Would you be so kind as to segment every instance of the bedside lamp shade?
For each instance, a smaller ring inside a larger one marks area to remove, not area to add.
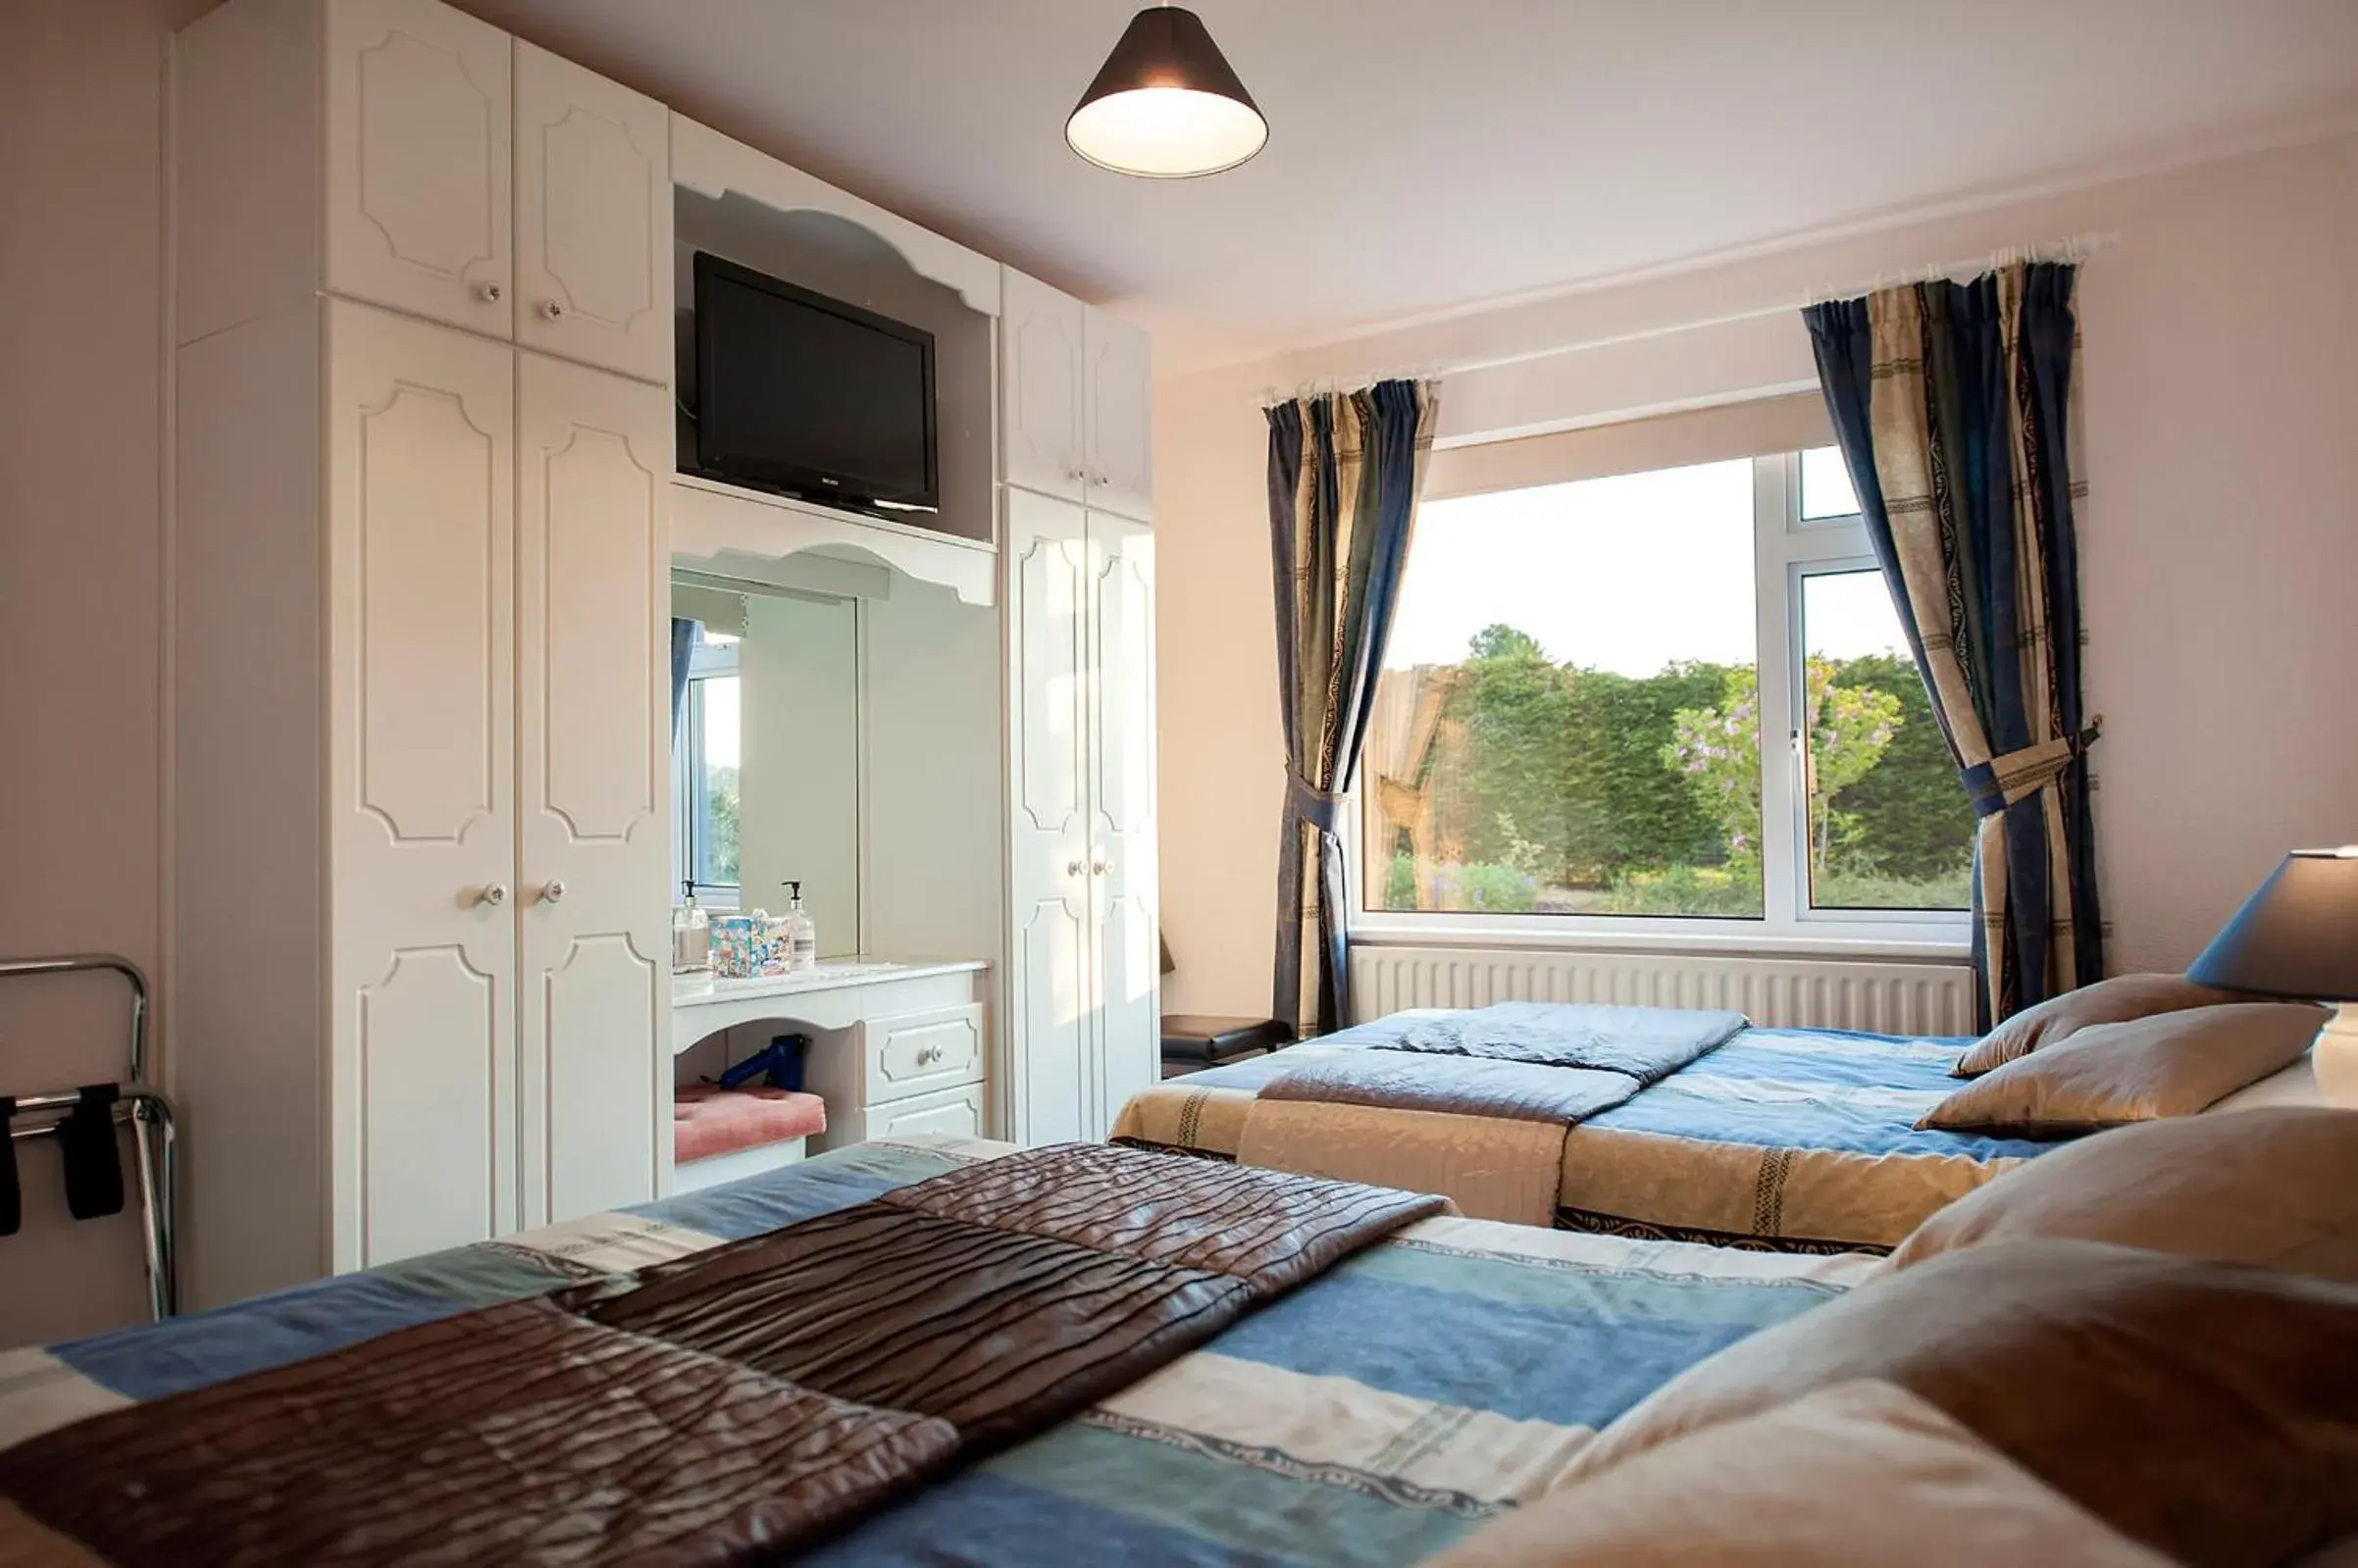
[[[2340,1002],[2358,1000],[2358,844],[2334,849],[2290,852],[2186,971],[2188,980],[2218,988],[2281,997]]]
[[[2337,1012],[2325,1025],[2310,1055],[2320,1098],[2328,1105],[2358,1108],[2358,845],[2291,852],[2185,972],[2195,983],[2251,994],[2339,1003]]]

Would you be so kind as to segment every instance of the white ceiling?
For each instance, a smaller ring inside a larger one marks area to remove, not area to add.
[[[1199,181],[1136,181],[1087,166],[1062,144],[1061,122],[1133,10],[1133,0],[459,0],[465,8],[677,105],[705,122],[1150,326],[1162,371],[1239,359],[1387,319],[1653,266],[1937,201],[2188,149],[2221,137],[2358,105],[2358,0],[1195,0],[1272,126],[1268,149],[1246,168]]]

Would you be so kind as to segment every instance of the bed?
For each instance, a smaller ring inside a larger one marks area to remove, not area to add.
[[[806,1560],[838,1564],[898,1562],[1025,1563],[1089,1557],[1135,1562],[1408,1563],[1425,1557],[1548,1486],[1592,1432],[1688,1365],[1752,1333],[1809,1311],[1871,1274],[1869,1258],[1787,1255],[1530,1229],[1446,1215],[1420,1220],[1239,1320],[1208,1341],[1040,1435],[938,1480],[830,1540]],[[315,1284],[201,1315],[56,1346],[0,1353],[0,1455],[44,1432],[65,1435],[79,1418],[295,1362],[483,1307],[664,1266],[1003,1154],[1007,1146],[961,1140],[868,1143],[684,1197]]]
[[[1384,1050],[1422,1021],[1468,1015],[1431,1009],[1405,1011],[1254,1060],[1172,1079],[1135,1095],[1117,1118],[1113,1138],[1141,1146],[1449,1192],[1468,1214],[1574,1231],[1799,1252],[1889,1251],[1926,1215],[2056,1144],[2049,1141],[1915,1129],[1915,1121],[1960,1086],[1950,1071],[1970,1039],[1752,1027],[1618,1102],[1581,1119],[1563,1135],[1550,1189],[1511,1179],[1524,1128],[1399,1111],[1387,1122],[1350,1123],[1322,1146],[1276,1147],[1258,1135],[1262,1090],[1317,1054]],[[2222,1104],[2316,1103],[2306,1062]],[[1384,1051],[1410,1066],[1430,1059]]]

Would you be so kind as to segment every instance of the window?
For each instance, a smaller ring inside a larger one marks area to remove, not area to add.
[[[1439,917],[1560,931],[1595,927],[1866,935],[1862,922],[1922,938],[1962,936],[1974,820],[1868,544],[1841,457],[1831,448],[1437,499],[1421,509],[1358,778],[1361,925],[1414,929]]]
[[[739,903],[739,853],[740,681],[738,673],[739,638],[707,630],[694,651],[675,742],[674,820],[676,881],[683,885],[692,883],[698,901],[710,907],[734,909]]]
[[[1860,507],[1846,465],[1837,447],[1809,449],[1799,454],[1800,492],[1799,519],[1806,523],[1832,521],[1855,522]]]
[[[1799,620],[1808,720],[1801,725],[1809,902],[1814,909],[1967,909],[1974,815],[1904,638],[1899,619],[1879,569],[1871,564],[1800,572]]]

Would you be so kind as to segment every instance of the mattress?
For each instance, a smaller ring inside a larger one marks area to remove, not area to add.
[[[2057,1143],[1917,1129],[1913,1123],[1959,1086],[1950,1072],[1969,1039],[1784,1029],[1749,1029],[1695,1062],[1572,1127],[1563,1138],[1553,1219],[1559,1229],[1790,1251],[1887,1251],[1930,1213]],[[1233,1160],[1245,1146],[1247,1119],[1260,1088],[1311,1052],[1379,1049],[1431,1010],[1400,1013],[1257,1059],[1167,1081],[1134,1097],[1115,1123],[1116,1139]],[[2221,1105],[2314,1100],[2315,1085],[2305,1062]],[[1501,1123],[1494,1131],[1502,1164],[1527,1129]],[[1403,1185],[1410,1185],[1410,1140],[1402,1139]],[[1456,1142],[1484,1135],[1460,1127]]]
[[[930,1561],[986,1564],[1052,1561],[1410,1563],[1548,1487],[1593,1431],[1682,1369],[1733,1340],[1810,1309],[1872,1273],[1871,1259],[1773,1254],[1540,1230],[1452,1217],[1423,1220],[1238,1322],[1205,1344],[1042,1436],[940,1481],[833,1541],[805,1560],[842,1564]],[[79,1416],[285,1363],[478,1307],[669,1259],[855,1203],[1006,1147],[957,1139],[865,1144],[707,1191],[322,1282],[192,1317],[50,1347],[0,1353],[0,1447]]]

